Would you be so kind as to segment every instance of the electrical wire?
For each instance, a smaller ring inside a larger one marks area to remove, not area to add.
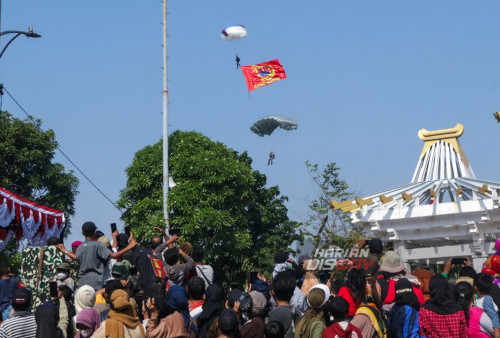
[[[123,214],[122,210],[118,206],[118,205],[111,200],[89,177],[78,167],[60,147],[56,143],[56,147],[59,151],[76,169],[102,196],[106,199],[122,214]],[[45,133],[41,128],[36,122],[33,117],[34,116],[29,115],[26,111],[3,85],[3,89],[15,103],[25,114],[37,129],[43,133]]]

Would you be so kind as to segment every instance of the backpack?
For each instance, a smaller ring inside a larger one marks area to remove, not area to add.
[[[367,316],[378,334],[380,338],[387,337],[387,318],[385,314],[377,309],[374,303],[363,303],[357,308],[356,314],[363,314]]]

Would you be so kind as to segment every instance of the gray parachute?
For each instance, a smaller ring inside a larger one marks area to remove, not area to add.
[[[262,137],[265,135],[271,135],[277,127],[287,130],[295,130],[298,126],[297,122],[289,118],[282,116],[278,116],[274,115],[272,116],[268,116],[260,119],[253,124],[250,128],[252,132]]]

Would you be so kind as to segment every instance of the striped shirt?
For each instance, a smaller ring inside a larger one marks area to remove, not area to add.
[[[34,315],[26,311],[21,311],[12,314],[11,318],[4,321],[2,323],[0,326],[0,338],[36,338],[36,333],[37,327]]]

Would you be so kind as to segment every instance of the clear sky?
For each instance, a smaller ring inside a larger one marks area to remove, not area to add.
[[[466,126],[460,141],[478,178],[500,181],[500,127],[491,114],[500,109],[500,27],[498,23],[499,1],[336,1],[332,0],[316,1],[202,1],[170,0],[169,5],[169,54],[170,130],[196,130],[239,151],[247,150],[254,160],[254,167],[266,174],[270,185],[278,185],[289,198],[289,217],[302,221],[307,213],[307,202],[315,197],[315,189],[304,165],[306,160],[321,164],[337,162],[344,178],[359,196],[409,183],[423,144],[416,135],[419,128],[434,129],[449,128],[460,122]],[[162,5],[160,1],[103,0],[99,1],[27,0],[3,0],[2,5],[1,30],[25,30],[31,24],[42,39],[17,38],[0,61],[0,80],[29,113],[43,120],[43,127],[53,129],[62,148],[109,197],[116,201],[126,181],[125,171],[136,151],[162,138]],[[109,222],[121,224],[119,212],[79,175],[80,183],[73,222],[77,235],[83,221],[92,220],[109,235]],[[289,78],[252,92],[249,97],[241,71],[235,69],[235,51],[244,64],[252,64],[279,58]],[[299,129],[291,132],[278,131],[270,138],[260,138],[249,131],[250,125],[259,118],[272,113],[296,119]],[[235,43],[221,42],[220,31],[225,27],[243,23],[248,31],[248,37]],[[2,108],[22,119],[23,113],[4,95]],[[272,149],[276,154],[275,165],[267,167],[267,154]],[[56,159],[70,169],[71,165],[58,154]]]

